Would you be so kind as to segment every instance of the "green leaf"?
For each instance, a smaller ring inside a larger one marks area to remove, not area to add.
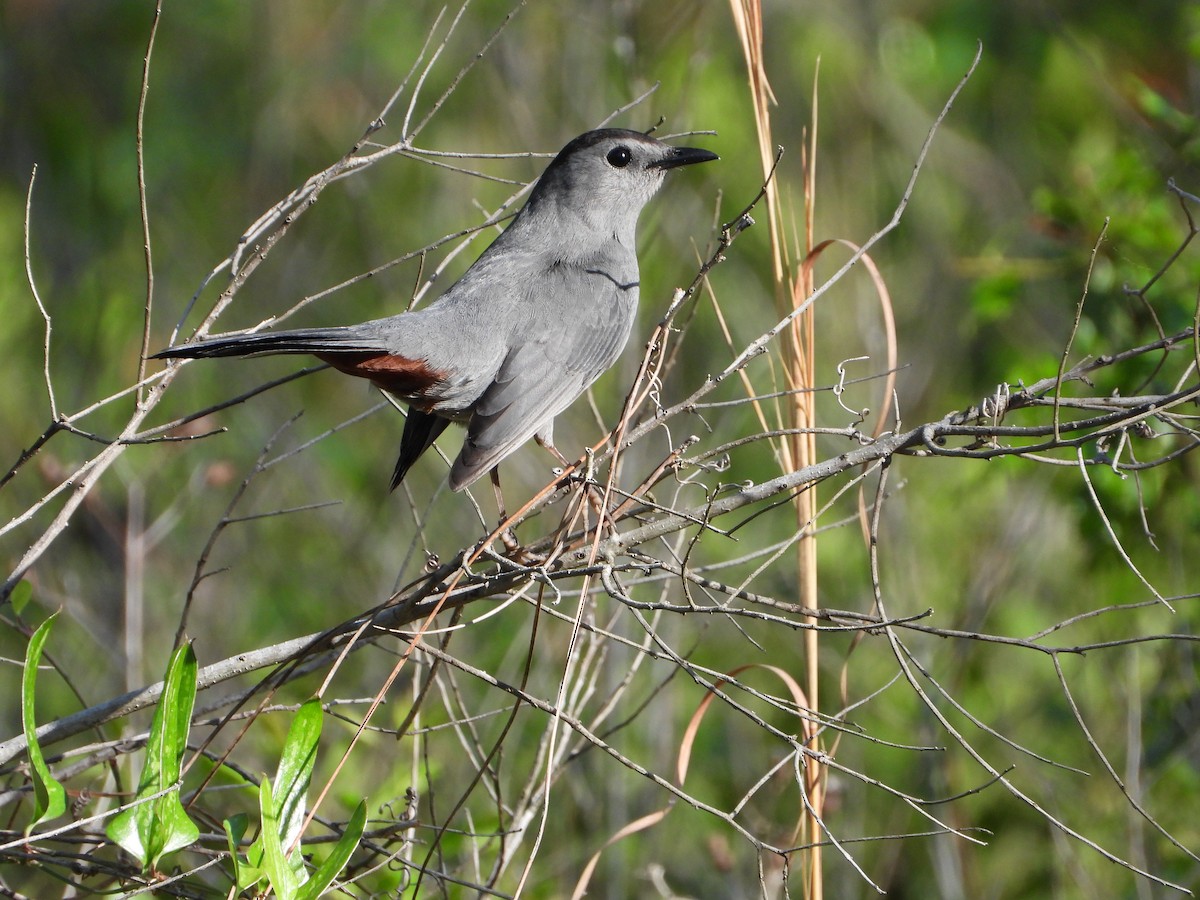
[[[307,791],[311,783],[323,718],[320,701],[314,698],[305,702],[297,712],[289,728],[281,755],[274,781],[272,814],[276,825],[275,836],[299,885],[304,883],[308,877],[298,846],[290,854],[286,851],[298,844],[305,817]],[[266,824],[264,819],[263,829],[246,857],[251,866],[266,868],[264,859]]]
[[[64,813],[66,808],[66,793],[64,788],[52,775],[45,761],[36,737],[35,700],[35,687],[38,667],[44,646],[57,612],[45,620],[33,635],[27,648],[22,681],[22,723],[32,770],[35,798],[35,807],[33,817],[24,830],[26,836],[40,823],[56,818]],[[17,587],[29,584],[22,581]],[[13,596],[16,603],[16,591]]]
[[[141,862],[144,869],[156,868],[161,857],[191,844],[199,837],[199,830],[186,814],[179,799],[179,785],[182,764],[196,692],[197,664],[191,645],[187,644],[175,651],[170,661],[162,695],[153,719],[146,751],[146,758],[134,804],[113,819],[107,829],[108,836]]]
[[[262,869],[251,864],[244,858],[239,859],[235,858],[235,868],[238,891],[242,892],[256,885],[266,877]]]
[[[242,865],[242,859],[238,853],[238,846],[245,834],[248,826],[248,816],[243,813],[238,813],[223,820],[222,824],[226,835],[231,859],[234,870],[234,879],[240,890],[257,881],[258,877],[256,872],[254,879],[243,884],[243,878],[247,876],[246,867]]]
[[[311,782],[322,725],[323,713],[319,700],[314,698],[307,701],[300,707],[289,728],[274,781],[276,805],[274,811],[280,826],[279,838],[285,850],[298,841],[304,823],[307,792]]]
[[[244,836],[248,827],[248,816],[244,813],[238,813],[223,820],[223,826],[232,848],[236,848]]]
[[[31,583],[27,580],[23,579],[16,585],[10,593],[9,600],[12,605],[13,611],[17,616],[21,615],[32,596],[33,591]]]
[[[364,831],[366,818],[365,801],[359,803],[348,823],[344,832],[330,854],[312,875],[310,879],[297,893],[297,900],[316,900],[320,897],[346,865],[361,839]]]
[[[279,835],[280,823],[276,811],[269,779],[264,778],[260,787],[260,810],[262,818],[262,825],[260,837],[262,852],[262,867],[276,895],[282,900],[294,900],[301,883],[297,874],[286,857]]]

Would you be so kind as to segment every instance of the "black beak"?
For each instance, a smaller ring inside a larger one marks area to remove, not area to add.
[[[647,168],[656,168],[667,169],[720,159],[716,154],[704,149],[685,147],[672,147],[670,153],[661,159],[648,164]]]

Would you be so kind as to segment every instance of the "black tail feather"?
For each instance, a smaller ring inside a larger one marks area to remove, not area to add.
[[[376,342],[365,340],[350,327],[304,329],[288,331],[255,333],[213,338],[170,347],[154,355],[154,359],[179,358],[207,358],[278,354],[314,354],[336,352],[369,352],[382,350]]]
[[[402,437],[400,451],[389,488],[394,491],[402,481],[410,468],[423,453],[429,448],[448,425],[450,420],[425,412],[414,407],[410,407],[408,412]]]

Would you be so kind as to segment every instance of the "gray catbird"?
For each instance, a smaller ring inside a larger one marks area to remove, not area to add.
[[[567,144],[545,170],[519,214],[458,281],[426,308],[354,325],[218,337],[169,348],[155,358],[189,358],[276,354],[311,354],[344,373],[365,378],[410,407],[392,480],[394,490],[412,465],[452,420],[467,425],[467,436],[449,475],[449,487],[459,491],[492,469],[531,436],[561,459],[552,442],[552,420],[615,362],[628,338],[638,302],[639,276],[634,237],[639,213],[661,185],[667,169],[719,158],[707,150],[669,145],[634,130],[602,129],[583,134]]]

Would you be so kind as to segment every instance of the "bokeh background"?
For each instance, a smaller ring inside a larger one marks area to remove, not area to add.
[[[1153,337],[1148,307],[1124,289],[1146,283],[1187,235],[1188,224],[1166,183],[1199,193],[1200,5],[1183,2],[766,2],[765,52],[775,140],[786,148],[777,177],[800,222],[802,161],[817,98],[815,236],[862,241],[891,217],[932,120],[982,44],[982,61],[938,134],[902,224],[873,254],[893,294],[899,337],[898,405],[906,425],[938,418],[1009,384],[1053,375],[1069,333],[1095,242],[1106,224],[1072,358],[1128,347]],[[0,450],[5,470],[50,422],[42,369],[43,321],[26,282],[24,218],[31,176],[29,264],[53,326],[51,369],[58,408],[74,412],[128,385],[136,374],[146,282],[135,165],[136,108],[153,6],[125,0],[88,4],[9,0],[0,10]],[[432,28],[436,45],[459,10],[427,2],[166,2],[154,52],[145,122],[146,193],[154,262],[154,348],[192,330],[225,282],[216,277],[185,320],[190,301],[252,220],[350,149],[413,65]],[[642,219],[642,337],[725,221],[752,199],[762,182],[745,66],[728,7],[720,2],[474,2],[465,8],[413,106],[417,123],[515,8],[515,16],[422,129],[416,145],[437,152],[549,154],[658,84],[614,125],[716,133],[686,139],[719,152],[722,162],[678,173]],[[323,371],[205,420],[221,436],[127,452],[30,576],[36,590],[25,623],[64,607],[50,649],[91,703],[160,677],[200,548],[264,446],[296,412],[271,455],[300,446],[379,402],[368,388]],[[243,515],[339,499],[338,506],[245,523],[216,545],[187,627],[203,663],[324,628],[384,599],[395,584],[482,533],[468,501],[444,492],[444,466],[423,459],[408,495],[385,493],[401,420],[383,409],[256,477],[240,507]],[[1025,637],[1076,615],[1150,597],[1114,548],[1076,471],[1009,459],[990,463],[908,459],[896,468],[882,555],[892,615],[935,609],[939,626]],[[991,729],[1089,777],[1030,760],[987,733],[975,734],[1000,769],[1015,762],[1022,789],[1098,844],[1167,880],[1200,889],[1200,865],[1134,811],[1092,754],[1048,659],[996,645],[931,641],[920,649],[958,700]],[[1189,636],[1063,660],[1077,703],[1132,795],[1192,855],[1200,848],[1200,732],[1195,599],[1180,600],[1174,615],[1159,607],[1101,617],[1079,642],[1172,632]],[[330,187],[256,272],[218,328],[248,327],[312,295],[481,221],[515,186],[398,155]],[[891,897],[1167,896],[1063,833],[1010,794],[992,787],[953,804],[944,819],[976,833],[986,847],[944,837],[874,842],[851,851]],[[739,898],[760,892],[755,857],[727,827],[683,808],[662,825],[607,852],[593,895],[650,896],[653,864],[680,895]],[[1164,596],[1195,593],[1200,510],[1194,457],[1133,479],[1095,473],[1095,489],[1133,561]],[[563,781],[561,813],[529,891],[561,897],[603,837],[664,799],[630,772],[590,760]],[[858,273],[818,304],[818,384],[836,383],[838,362],[865,355],[850,374],[879,372],[885,348],[872,286]],[[880,782],[929,798],[956,796],[987,781],[967,757],[845,741],[840,761]],[[765,229],[750,229],[711,278],[739,347],[776,321]],[[325,296],[289,320],[293,325],[356,321],[398,311],[455,244]],[[298,368],[293,359],[192,365],[174,386],[164,416],[201,408]],[[835,780],[828,817],[839,836],[913,833],[923,821],[905,804],[860,782]],[[738,765],[758,753],[751,729],[713,727],[689,788],[725,809],[747,789]],[[821,536],[821,605],[867,611],[872,601],[860,534],[850,527]],[[854,718],[869,733],[906,746],[942,747],[948,739],[911,693],[895,684]],[[60,434],[0,492],[0,521],[17,515],[95,450],[85,438]],[[721,671],[752,660],[799,668],[797,636],[760,630],[757,645],[718,634],[697,638],[697,658]],[[708,307],[700,303],[671,391],[676,397],[733,358]],[[498,615],[457,648],[488,671],[506,671],[528,640],[528,612]],[[1188,250],[1150,295],[1166,333],[1192,324],[1200,264]],[[664,711],[629,739],[664,771],[699,693],[663,694]],[[388,769],[384,741],[337,784],[342,796],[402,796],[408,772]],[[855,653],[850,695],[863,698],[888,682],[895,660],[874,663],[869,644]],[[527,182],[546,164],[543,156],[457,161],[497,179]],[[509,491],[527,494],[547,477],[541,450],[526,448],[505,468]],[[638,360],[634,349],[594,392],[597,409],[610,424]],[[556,430],[569,456],[601,432],[582,401]],[[344,696],[370,696],[388,669],[383,655],[348,665]],[[827,896],[870,896],[871,888],[830,851]],[[735,457],[731,481],[770,478],[775,460],[761,448]],[[129,534],[142,538],[137,629],[130,630]],[[112,436],[129,416],[129,400],[99,409],[83,427]],[[4,535],[0,558],[11,568],[39,528],[37,519]],[[40,720],[74,711],[79,702],[46,678]],[[780,541],[794,525],[785,514],[755,526],[742,543]],[[5,614],[0,656],[20,660],[26,643],[15,617]],[[485,245],[478,238],[438,274],[448,284]],[[831,692],[850,641],[824,643]],[[376,140],[398,139],[413,81]],[[879,406],[869,383],[844,397],[852,408]],[[439,778],[469,772],[448,742]],[[779,566],[762,586],[789,594],[789,570]],[[824,396],[821,421],[841,426],[848,415]],[[15,697],[21,669],[5,664],[3,696]],[[2,711],[5,737],[20,731],[15,701]],[[720,419],[720,428],[753,427],[746,411]],[[271,771],[269,734],[251,759]],[[560,667],[562,647],[548,636],[545,659]]]

